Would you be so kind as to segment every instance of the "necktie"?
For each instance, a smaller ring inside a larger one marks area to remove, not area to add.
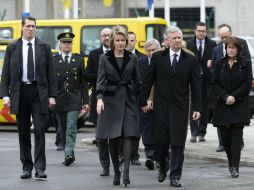
[[[198,51],[200,59],[201,59],[202,55],[202,40],[199,40],[199,47]]]
[[[68,64],[70,62],[68,60],[69,56],[67,54],[65,57],[65,63]]]
[[[177,62],[177,56],[178,56],[175,52],[174,57],[172,62],[172,66],[173,70],[175,69]]]
[[[33,53],[32,44],[30,41],[27,45],[29,46],[28,51],[28,56],[27,71],[27,77],[29,81],[33,81],[34,79],[34,68]]]

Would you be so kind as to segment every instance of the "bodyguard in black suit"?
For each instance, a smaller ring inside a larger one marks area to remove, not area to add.
[[[72,54],[72,41],[75,36],[73,33],[68,32],[66,33],[59,34],[57,38],[60,42],[61,50],[61,54],[54,57],[54,64],[56,72],[57,81],[58,97],[56,101],[56,105],[55,109],[62,140],[63,141],[65,156],[65,160],[64,162],[65,166],[69,166],[71,164],[75,161],[74,149],[76,140],[77,128],[77,120],[81,109],[88,111],[89,107],[88,103],[89,103],[87,83],[85,79],[84,62],[83,57],[77,54]]]
[[[170,181],[170,185],[174,187],[181,187],[180,179],[182,172],[182,167],[184,159],[184,150],[187,132],[189,109],[189,98],[190,93],[193,106],[192,120],[198,120],[200,116],[201,106],[200,72],[197,62],[194,56],[185,52],[181,47],[183,35],[181,30],[177,27],[173,27],[166,31],[170,44],[170,49],[167,49],[153,53],[151,64],[141,89],[140,98],[140,105],[144,108],[147,104],[147,99],[150,93],[152,85],[154,85],[153,116],[153,120],[152,131],[154,143],[158,144],[160,154],[159,159],[160,167],[158,179],[159,182],[163,182],[166,178],[167,170],[166,160],[168,153],[168,146],[171,145],[171,152]],[[189,91],[191,88],[191,94]]]
[[[225,43],[228,38],[232,36],[232,31],[231,27],[227,24],[222,24],[218,26],[218,34],[221,40],[221,44],[220,42],[213,50],[212,57],[212,63],[214,63],[219,59],[225,57],[226,51],[225,47]],[[251,59],[247,43],[244,39],[238,38],[237,38],[240,42],[242,50],[240,55],[248,59]],[[219,142],[219,145],[216,151],[219,152],[224,151],[224,148],[222,140],[219,129],[217,129]],[[242,139],[242,148],[244,147],[244,143]]]
[[[20,154],[20,158],[23,165],[23,173],[20,177],[23,179],[32,178],[33,165],[36,171],[35,178],[44,179],[48,177],[44,172],[46,168],[45,141],[45,130],[47,123],[48,113],[49,107],[53,107],[55,104],[55,98],[57,94],[56,89],[56,81],[52,58],[51,49],[47,43],[35,37],[36,21],[33,17],[27,17],[22,20],[22,37],[7,46],[3,67],[0,89],[0,95],[3,99],[3,103],[4,107],[10,107],[11,113],[16,114],[19,136]],[[33,120],[35,145],[34,152],[34,161],[33,163],[31,152],[30,125],[31,127],[31,115]]]
[[[97,103],[96,92],[96,84],[98,71],[99,63],[99,59],[101,54],[105,54],[106,52],[110,50],[109,45],[109,36],[112,30],[108,28],[104,28],[101,32],[101,37],[100,35],[101,42],[101,46],[98,48],[90,52],[88,57],[87,66],[85,70],[85,76],[87,80],[91,86],[92,93],[90,99],[90,108],[91,106],[90,115],[90,119],[96,126],[97,122],[97,114],[96,107]],[[101,176],[108,176],[109,174],[110,160],[108,146],[108,140],[106,139],[96,139],[96,143],[98,148],[99,153],[99,157],[102,168],[102,170],[100,173]]]
[[[200,142],[204,142],[205,138],[208,120],[207,117],[209,114],[209,106],[208,108],[209,100],[209,90],[211,87],[211,73],[210,69],[212,57],[212,53],[213,49],[216,45],[216,42],[208,38],[206,33],[207,29],[206,28],[206,24],[202,22],[197,22],[195,26],[195,37],[187,41],[187,49],[188,49],[194,53],[198,61],[199,67],[200,67],[201,81],[201,88],[202,102],[203,110],[202,115],[199,121],[195,121],[191,119],[190,118],[191,137],[190,141],[195,143],[198,136]],[[191,107],[191,112],[192,110],[192,105]]]

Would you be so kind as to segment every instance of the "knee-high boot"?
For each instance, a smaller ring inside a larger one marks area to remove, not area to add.
[[[114,169],[114,174],[115,172],[113,183],[114,186],[120,185],[120,181],[121,173],[119,169],[119,163],[118,154],[118,150],[119,142],[120,138],[115,138],[113,139],[109,139],[109,150]]]
[[[125,137],[124,136],[123,145],[123,150],[124,162],[123,179],[123,185],[124,183],[126,187],[129,183],[130,185],[129,173],[129,169],[131,156],[132,144],[131,138]]]

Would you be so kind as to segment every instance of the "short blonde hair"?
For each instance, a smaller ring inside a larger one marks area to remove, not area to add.
[[[111,50],[115,49],[114,44],[114,40],[117,34],[118,35],[122,35],[126,40],[126,46],[128,43],[128,34],[127,30],[122,26],[118,25],[114,27],[113,28],[109,38],[109,43],[110,49],[113,49]]]

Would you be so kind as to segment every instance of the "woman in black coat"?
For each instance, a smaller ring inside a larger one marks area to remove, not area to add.
[[[133,54],[125,49],[127,42],[127,34],[126,29],[120,26],[113,27],[109,40],[111,51],[108,52],[100,57],[98,74],[96,86],[97,92],[97,110],[98,116],[96,132],[96,138],[109,139],[109,150],[110,152],[115,174],[113,185],[120,185],[120,179],[121,173],[119,169],[118,149],[121,138],[123,138],[123,153],[124,159],[123,182],[124,185],[130,184],[129,173],[129,169],[133,137],[139,137],[139,112],[137,100],[137,89],[140,83],[140,79],[139,75],[136,55]]]
[[[225,42],[226,56],[218,60],[215,65],[213,76],[213,83],[215,92],[217,99],[214,117],[213,122],[214,126],[218,127],[221,133],[222,139],[224,146],[228,159],[229,170],[233,178],[237,178],[239,175],[239,166],[241,151],[241,145],[244,125],[249,125],[250,121],[249,102],[249,93],[251,88],[252,76],[252,69],[250,60],[241,55],[242,48],[239,40],[235,37],[231,37]]]

